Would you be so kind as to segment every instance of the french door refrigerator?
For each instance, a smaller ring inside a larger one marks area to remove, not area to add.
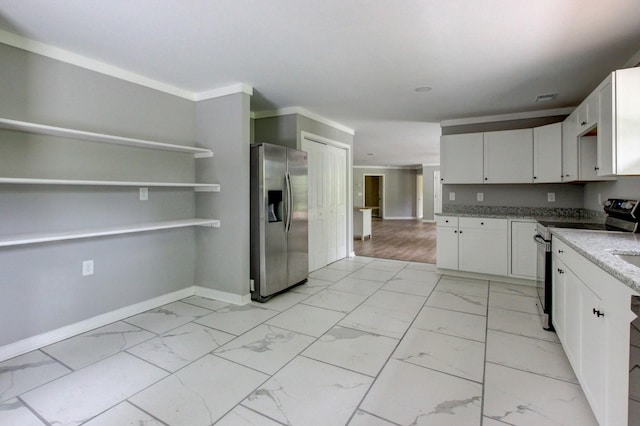
[[[251,229],[251,296],[253,300],[264,302],[274,295],[295,285],[307,282],[308,272],[308,220],[307,187],[307,153],[302,151],[266,143],[251,144],[251,199],[250,203]]]

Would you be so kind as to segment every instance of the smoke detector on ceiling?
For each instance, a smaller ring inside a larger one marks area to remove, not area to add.
[[[545,94],[539,95],[536,97],[535,102],[544,102],[556,100],[558,93],[548,93],[550,94]]]

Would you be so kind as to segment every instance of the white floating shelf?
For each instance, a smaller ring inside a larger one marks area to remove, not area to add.
[[[220,192],[220,184],[188,183],[158,182],[115,181],[85,180],[49,179],[21,178],[12,178],[0,177],[0,184],[13,184],[36,185],[60,185],[83,186],[115,186],[138,187],[166,187],[193,188],[198,192]]]
[[[123,226],[83,230],[54,233],[34,233],[0,237],[0,247],[4,247],[31,244],[51,242],[78,239],[82,239],[107,236],[151,231],[186,227],[193,226],[200,226],[218,228],[220,227],[220,221],[215,219],[188,219],[184,220],[164,221],[159,222],[145,223]]]
[[[192,153],[197,158],[213,157],[213,151],[208,149],[150,141],[90,132],[20,121],[2,118],[0,118],[0,128],[47,135],[58,136],[95,142],[123,145],[154,149],[187,153]]]

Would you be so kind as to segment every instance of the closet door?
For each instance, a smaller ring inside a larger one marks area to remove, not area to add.
[[[325,237],[325,207],[324,184],[325,152],[324,145],[304,139],[302,140],[302,149],[308,153],[308,225],[309,233],[308,237],[309,251],[309,271],[311,272],[327,265],[326,252],[327,243]]]
[[[347,189],[346,185],[347,175],[347,152],[343,149],[303,139],[301,148],[308,153],[309,205],[309,270],[313,271],[347,256]]]

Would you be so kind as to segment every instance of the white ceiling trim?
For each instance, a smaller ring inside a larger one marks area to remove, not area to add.
[[[59,48],[26,38],[0,29],[0,43],[4,44],[76,66],[136,84],[192,101],[198,101],[211,99],[237,93],[246,93],[253,96],[253,87],[244,83],[239,83],[224,87],[197,93],[175,86],[102,62]]]
[[[355,130],[334,121],[328,119],[301,107],[289,107],[273,110],[252,112],[252,117],[257,119],[281,116],[294,114],[298,114],[319,122],[351,135],[355,135]]]
[[[253,87],[247,84],[243,83],[238,83],[226,87],[210,90],[198,93],[194,95],[196,101],[200,101],[204,100],[211,99],[238,93],[245,93],[251,96],[253,95]]]
[[[463,125],[485,123],[516,120],[564,115],[569,115],[576,107],[565,107],[567,108],[562,108],[524,112],[478,117],[444,120],[440,122],[441,127],[445,127]]]

